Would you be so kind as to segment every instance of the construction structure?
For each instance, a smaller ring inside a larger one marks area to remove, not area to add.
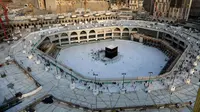
[[[1,27],[0,28],[3,30],[0,30],[0,36],[3,38],[0,38],[1,42],[4,38],[5,39],[7,40],[8,38],[8,34],[6,33],[9,33],[7,29],[6,28],[9,24],[8,14],[6,13],[8,13],[8,9],[7,9],[5,4],[3,4],[0,0],[0,5],[2,9],[0,13],[0,21]],[[6,21],[6,25],[5,22],[3,22],[3,19]]]

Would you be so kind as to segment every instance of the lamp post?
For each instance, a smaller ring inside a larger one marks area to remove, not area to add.
[[[149,78],[148,87],[149,85],[151,76],[153,73],[154,72],[149,72]]]
[[[122,89],[124,89],[124,81],[126,73],[122,73],[123,76],[123,80]]]
[[[99,75],[94,73],[93,72],[93,76],[95,76],[95,91],[96,89],[96,77]]]
[[[57,64],[57,60],[55,60],[55,64],[56,70],[57,75],[58,75],[58,71],[57,66],[58,68]]]

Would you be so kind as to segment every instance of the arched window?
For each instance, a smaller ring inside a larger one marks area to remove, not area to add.
[[[114,31],[120,31],[120,29],[119,28],[115,28]]]
[[[96,31],[92,30],[88,33],[90,34],[95,33],[95,32]]]
[[[124,28],[123,31],[129,31],[129,29],[128,28]]]
[[[73,35],[77,35],[77,32],[73,32],[72,31],[71,36]]]
[[[61,37],[68,36],[67,33],[63,33],[62,32]]]
[[[60,36],[56,35],[55,34],[55,38],[58,38]]]
[[[86,34],[86,31],[81,31],[80,35],[81,34]]]
[[[137,28],[133,28],[132,31],[138,31]]]

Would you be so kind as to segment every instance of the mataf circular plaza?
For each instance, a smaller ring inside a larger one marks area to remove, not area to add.
[[[75,112],[100,111],[124,111],[131,112],[152,109],[156,109],[185,107],[193,105],[196,97],[200,82],[199,70],[200,68],[200,41],[198,35],[182,27],[169,26],[169,24],[135,20],[107,20],[100,22],[88,22],[57,27],[42,28],[38,31],[29,32],[25,36],[12,46],[9,52],[9,59],[12,59],[19,66],[24,69],[28,77],[35,83],[36,87],[32,90],[28,92],[16,91],[16,93],[20,92],[19,99],[22,99],[19,104],[6,111],[19,111],[31,109],[36,110],[43,107],[53,111],[46,106],[40,102],[52,99],[54,102],[51,107],[64,108],[73,108]]]

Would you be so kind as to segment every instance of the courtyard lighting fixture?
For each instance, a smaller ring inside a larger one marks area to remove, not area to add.
[[[35,35],[34,39],[36,40],[37,38]]]
[[[31,55],[28,56],[28,59],[32,59],[33,57],[32,53]]]
[[[26,50],[24,50],[21,52],[25,54],[26,52]]]
[[[186,85],[187,84],[190,84],[191,80],[189,78],[185,80]]]
[[[153,73],[154,72],[149,72],[149,77],[148,88],[150,84],[149,85],[151,77],[151,76]]]
[[[196,60],[193,64],[194,67],[195,65],[195,68],[198,64]]]
[[[200,55],[199,55],[195,58],[198,60],[200,60]]]
[[[126,93],[126,89],[124,88],[122,88],[120,92],[120,94],[125,94]]]
[[[172,85],[171,87],[170,85],[170,91],[173,92],[175,91],[176,87]]]
[[[11,57],[9,56],[5,58],[6,61],[11,60]]]
[[[95,91],[96,89],[96,77],[99,75],[94,73],[93,72],[93,76],[95,76]]]
[[[144,90],[149,93],[151,92],[151,89],[149,87]]]
[[[56,77],[55,75],[56,79],[61,79],[61,75],[56,75]]]
[[[123,79],[122,89],[124,89],[124,81],[126,73],[122,73]]]
[[[74,90],[76,87],[75,81],[74,83],[73,81],[70,85],[70,89]]]
[[[26,48],[28,46],[25,45],[22,47]]]
[[[17,37],[13,37],[13,40],[17,40],[19,38]]]
[[[50,70],[50,67],[48,66],[46,66],[45,69],[46,72]]]
[[[29,40],[29,43],[32,44],[32,40]]]
[[[190,74],[194,74],[195,70],[193,69],[191,69],[190,72]]]
[[[41,63],[41,61],[39,60],[37,60],[35,61],[37,65]]]
[[[93,93],[95,96],[99,94],[99,90],[97,89],[93,89]]]

